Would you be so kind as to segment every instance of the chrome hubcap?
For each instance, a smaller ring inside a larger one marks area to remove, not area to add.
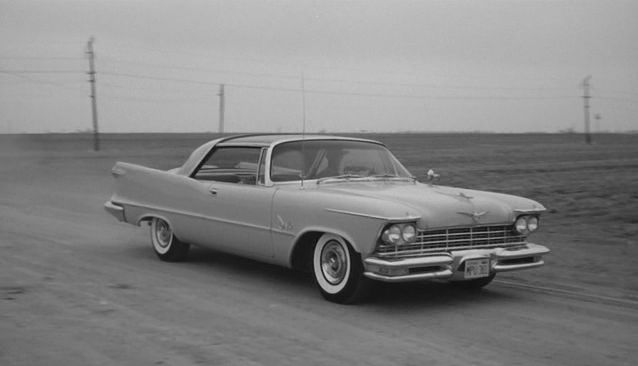
[[[158,220],[156,228],[156,234],[157,242],[160,247],[165,248],[169,246],[171,242],[172,236],[172,231],[166,222],[162,220]]]
[[[342,282],[346,276],[347,268],[347,257],[343,247],[338,242],[332,241],[327,243],[323,249],[321,255],[321,267],[324,278],[332,285],[336,285]]]

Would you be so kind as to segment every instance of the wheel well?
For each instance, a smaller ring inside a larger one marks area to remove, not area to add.
[[[314,231],[303,233],[303,235],[296,241],[291,257],[291,268],[302,271],[312,271],[312,262],[314,247],[314,245],[325,232]]]
[[[150,225],[152,220],[155,218],[158,218],[170,223],[170,222],[163,217],[158,215],[151,214],[147,214],[138,219],[137,225],[140,226],[144,223]]]
[[[179,236],[175,233],[175,229],[171,221],[169,220],[165,217],[161,215],[155,214],[146,214],[144,215],[138,219],[137,225],[141,227],[142,223],[146,223],[150,227],[152,223],[152,220],[156,218],[164,221],[167,222],[172,229],[173,230],[173,234],[177,240],[180,240]]]

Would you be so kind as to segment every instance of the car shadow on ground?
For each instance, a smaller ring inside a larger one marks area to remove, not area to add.
[[[486,304],[497,303],[505,301],[518,301],[517,296],[507,291],[503,291],[499,288],[495,288],[490,285],[482,289],[467,289],[450,283],[429,281],[420,281],[422,282],[399,283],[380,283],[376,284],[375,289],[369,300],[369,304],[373,306],[384,307],[401,308],[408,309],[417,306],[421,308],[425,307],[430,308],[436,307],[436,308],[453,306],[457,310],[461,307],[467,306],[469,308],[474,307],[479,304]]]
[[[470,307],[480,304],[487,304],[505,301],[520,301],[516,294],[492,284],[481,290],[469,290],[444,282],[423,281],[406,283],[392,283],[375,282],[370,295],[358,305],[373,308],[402,308],[406,310],[428,308],[428,309],[452,306],[456,309],[464,304]],[[192,268],[201,267],[204,271],[213,270],[224,276],[231,277],[238,282],[258,286],[267,286],[275,293],[285,296],[305,297],[309,300],[323,301],[316,288],[312,274],[209,249],[197,247],[192,247],[186,260],[178,265]],[[155,257],[150,248],[146,247],[136,247],[134,256]]]
[[[200,266],[222,272],[245,283],[267,283],[269,287],[282,286],[290,286],[294,287],[294,292],[298,294],[303,294],[305,289],[309,289],[308,293],[312,295],[315,294],[314,283],[311,274],[276,265],[266,263],[210,249],[195,247],[191,247],[186,261],[182,263],[192,266]]]

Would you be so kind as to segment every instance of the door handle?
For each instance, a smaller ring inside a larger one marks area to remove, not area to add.
[[[217,196],[217,192],[218,193],[216,188],[212,187],[209,188],[209,193],[214,196]]]

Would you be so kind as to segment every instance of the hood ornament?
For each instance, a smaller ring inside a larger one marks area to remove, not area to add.
[[[478,212],[474,211],[472,212],[456,212],[459,214],[467,216],[471,218],[475,222],[473,223],[478,223],[480,218],[488,213],[488,211],[484,211]]]

